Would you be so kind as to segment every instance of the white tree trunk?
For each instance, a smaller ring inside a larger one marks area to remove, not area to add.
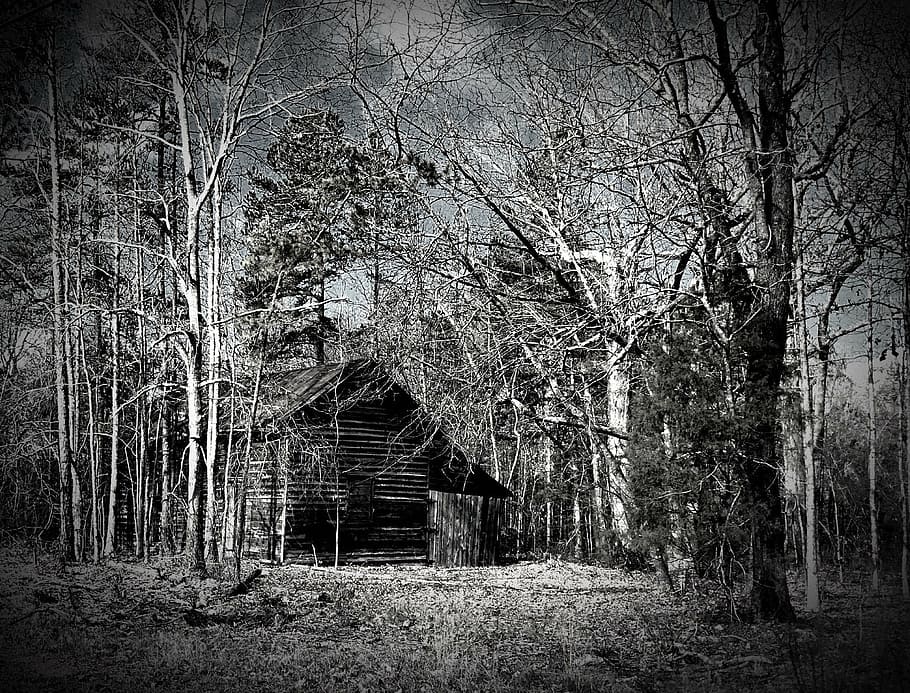
[[[119,302],[120,248],[116,243],[119,220],[115,212],[115,224],[113,309],[111,318],[112,360],[111,389],[111,432],[107,521],[105,527],[104,556],[111,556],[115,549],[116,503],[118,484],[120,425],[120,410],[119,391],[120,369]]]
[[[868,474],[869,488],[868,503],[870,515],[870,552],[872,579],[872,590],[877,593],[880,589],[880,566],[879,543],[877,520],[877,501],[876,497],[877,477],[877,466],[876,451],[877,429],[875,398],[875,371],[874,366],[875,360],[873,296],[872,275],[867,280],[868,333],[867,338],[868,383],[867,387],[868,423],[869,429]]]
[[[811,612],[818,612],[820,608],[820,599],[818,583],[816,497],[816,474],[814,453],[815,439],[814,413],[809,361],[808,333],[806,324],[807,316],[805,300],[805,283],[803,257],[801,248],[797,253],[796,282],[797,313],[796,318],[799,351],[800,387],[802,418],[802,449],[805,472],[805,497],[806,519],[805,552],[806,589],[807,609]]]
[[[70,467],[72,463],[69,426],[69,392],[65,369],[66,312],[65,254],[61,220],[60,162],[58,148],[57,78],[54,41],[52,36],[47,43],[47,74],[49,161],[51,184],[49,204],[49,219],[51,242],[51,262],[53,293],[53,335],[52,340],[55,370],[55,391],[56,397],[60,532],[60,548],[64,560],[73,556],[71,529]]]
[[[574,529],[573,533],[572,554],[577,559],[583,558],[583,518],[580,497],[580,486],[582,482],[580,473],[573,497],[573,523]]]
[[[583,392],[583,399],[585,403],[587,426],[586,433],[591,460],[592,489],[591,494],[591,511],[593,516],[591,524],[591,533],[594,539],[590,548],[592,553],[598,550],[605,551],[609,550],[607,543],[608,530],[607,519],[603,490],[604,481],[603,476],[604,459],[610,456],[599,435],[590,424],[596,420],[590,388],[586,379],[582,382]]]
[[[612,435],[608,440],[607,446],[610,457],[608,468],[608,490],[612,521],[612,528],[616,541],[627,547],[630,536],[630,527],[626,506],[629,499],[628,470],[628,460],[626,456],[626,441]],[[627,430],[628,420],[629,376],[627,366],[622,363],[614,363],[610,369],[608,379],[609,389],[608,422],[610,427],[623,431]]]
[[[82,375],[87,387],[87,394],[86,398],[88,422],[87,438],[89,453],[89,464],[91,505],[90,522],[92,542],[92,559],[94,563],[98,563],[101,556],[101,532],[99,510],[100,496],[99,498],[98,478],[100,467],[99,451],[96,439],[97,434],[96,427],[93,387],[88,366],[84,341],[84,335],[80,330],[80,353],[82,361]]]
[[[204,541],[207,558],[214,559],[219,553],[214,531],[215,511],[215,475],[219,433],[221,360],[220,291],[222,236],[222,193],[220,184],[216,178],[211,200],[212,216],[207,273],[208,293],[208,316],[209,334],[207,358],[209,387],[208,400],[206,447],[207,454],[206,477],[207,496],[204,529]]]
[[[549,553],[552,549],[553,545],[553,521],[554,519],[552,495],[553,491],[553,473],[554,469],[553,460],[553,444],[549,436],[543,436],[541,440],[546,490],[545,513],[545,552]]]
[[[192,145],[193,136],[189,121],[187,96],[184,85],[184,76],[179,69],[170,74],[177,115],[186,204],[186,265],[181,288],[188,315],[187,342],[185,360],[188,440],[187,459],[187,498],[186,553],[197,569],[205,568],[204,519],[205,508],[200,500],[206,489],[200,487],[200,481],[204,482],[206,477],[199,474],[199,465],[207,463],[202,443],[202,405],[200,394],[203,342],[201,318],[200,277],[199,273],[200,261],[200,202],[196,177],[196,165]]]

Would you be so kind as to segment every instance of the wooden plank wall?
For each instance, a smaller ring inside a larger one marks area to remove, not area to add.
[[[361,400],[341,411],[310,417],[296,426],[304,433],[286,435],[281,442],[288,446],[287,453],[263,444],[254,450],[248,496],[247,550],[263,559],[312,562],[314,552],[322,564],[334,559],[336,518],[340,519],[339,542],[341,562],[431,561],[441,565],[489,565],[495,563],[501,499],[430,491],[430,473],[444,453],[435,441],[427,443],[425,433],[413,426],[412,419],[390,399]]]
[[[289,520],[287,547],[289,554],[306,560],[314,544],[318,553],[334,553],[334,521],[336,508],[341,520],[340,551],[347,560],[425,560],[425,540],[428,457],[416,432],[410,431],[389,402],[377,400],[361,402],[335,415],[310,424],[308,444],[300,451],[295,468],[303,472],[291,476],[288,484]]]
[[[314,549],[322,562],[334,555],[336,511],[341,520],[340,549],[345,560],[426,560],[426,514],[428,467],[436,451],[428,449],[418,431],[409,429],[388,402],[378,401],[359,403],[335,415],[309,421],[303,428],[307,435],[290,444],[287,483],[287,520],[284,539],[285,559],[311,562]],[[280,519],[285,479],[282,466],[275,461],[277,451],[263,449],[252,461],[248,508],[249,526],[247,545],[265,559],[277,559],[276,547],[281,533]],[[351,507],[352,488],[357,507]]]
[[[251,447],[251,453],[247,495],[245,554],[263,560],[280,561],[279,551],[281,531],[279,520],[281,516],[280,502],[282,497],[283,473],[281,446],[274,442],[257,441]]]
[[[497,498],[433,491],[429,491],[428,524],[428,558],[430,563],[446,567],[494,565],[496,559],[497,541],[502,500]]]

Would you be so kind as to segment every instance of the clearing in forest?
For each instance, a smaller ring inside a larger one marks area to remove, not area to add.
[[[910,611],[890,582],[881,597],[861,592],[858,580],[826,583],[825,614],[790,625],[744,623],[721,589],[692,586],[674,593],[660,591],[651,575],[554,560],[483,569],[442,569],[418,567],[317,569],[295,566],[266,569],[245,593],[231,597],[232,581],[200,578],[182,568],[178,560],[68,566],[64,572],[52,558],[10,544],[1,548],[0,689],[7,691],[126,690],[141,685],[145,690],[376,691],[590,691],[910,690]],[[793,586],[799,608],[800,585]]]

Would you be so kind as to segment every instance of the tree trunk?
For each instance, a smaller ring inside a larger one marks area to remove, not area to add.
[[[165,391],[160,398],[158,424],[158,438],[160,446],[160,463],[159,478],[161,503],[159,517],[159,550],[161,554],[173,555],[176,550],[175,539],[172,526],[171,431],[169,426],[171,405]],[[167,132],[166,124],[167,114],[167,99],[163,96],[159,99],[158,122],[158,143],[156,155],[156,178],[157,190],[160,202],[160,213],[165,220],[169,217],[166,177],[166,151],[164,143]],[[168,310],[169,298],[167,288],[168,282],[162,270],[158,292],[163,312]],[[167,223],[161,223],[159,239],[162,252],[169,246],[168,229]],[[171,364],[168,356],[164,354],[163,374],[167,381],[172,373]],[[174,320],[176,311],[172,309],[169,313]]]
[[[755,229],[763,245],[757,255],[752,286],[754,301],[751,320],[747,322],[742,336],[746,361],[745,398],[743,413],[747,426],[742,443],[749,508],[752,515],[752,577],[751,600],[757,617],[788,621],[794,618],[786,576],[785,536],[782,501],[782,464],[778,444],[779,400],[787,343],[787,325],[790,302],[794,223],[793,174],[793,157],[788,138],[789,98],[787,94],[784,58],[783,33],[776,0],[759,0],[755,44],[758,48],[759,149],[747,154],[747,168],[755,168]]]
[[[116,505],[119,467],[120,415],[119,387],[120,383],[120,300],[119,293],[121,250],[119,244],[119,199],[115,190],[114,239],[114,258],[111,324],[112,363],[111,380],[111,435],[109,465],[109,485],[106,529],[105,527],[104,556],[109,557],[115,552]]]
[[[70,481],[71,487],[71,502],[73,521],[73,557],[75,561],[80,562],[84,559],[84,555],[83,526],[82,522],[83,504],[83,497],[81,485],[78,475],[76,464],[70,464],[71,477]]]
[[[663,589],[670,590],[673,588],[673,581],[670,572],[666,552],[666,547],[664,543],[655,543],[653,546],[653,563],[657,577],[658,586]]]
[[[231,508],[236,502],[236,495],[231,499],[232,461],[234,454],[234,440],[236,409],[236,401],[234,395],[234,388],[232,388],[229,397],[229,406],[230,410],[227,437],[224,453],[224,464],[222,484],[223,509],[221,515],[221,523],[220,542],[218,546],[219,553],[217,558],[218,562],[223,562],[228,543],[228,530],[230,526],[232,532],[236,531],[236,507]],[[227,362],[229,370],[230,382],[237,383],[235,363],[228,351]]]
[[[160,466],[161,508],[159,516],[159,529],[160,553],[170,555],[176,551],[175,540],[172,529],[171,495],[172,491],[171,468],[171,448],[168,405],[165,399],[162,404],[159,427],[160,455],[161,455]]]
[[[81,432],[80,407],[77,384],[77,368],[74,361],[77,350],[75,346],[76,335],[72,328],[67,328],[64,343],[65,377],[68,384],[68,395],[70,418],[69,431],[69,446],[71,463],[69,467],[70,481],[70,498],[69,505],[72,518],[72,529],[73,559],[78,562],[82,560],[84,547],[83,526],[83,499],[77,464],[79,447],[78,436]],[[68,285],[68,280],[64,279],[64,285]],[[69,276],[68,271],[64,277]]]
[[[186,204],[186,266],[181,288],[188,315],[187,342],[185,352],[185,373],[188,439],[187,448],[187,515],[185,552],[195,568],[205,570],[205,519],[206,507],[202,500],[205,491],[206,476],[203,467],[206,462],[202,429],[201,375],[203,371],[203,337],[201,319],[200,274],[200,202],[196,177],[196,166],[192,148],[192,134],[188,112],[188,98],[185,91],[182,73],[178,70],[170,74],[177,114]]]
[[[584,531],[583,524],[583,517],[580,499],[581,495],[580,487],[582,482],[580,474],[574,490],[573,499],[573,533],[572,535],[573,539],[571,551],[574,558],[579,559],[583,558],[583,535]]]
[[[187,495],[186,554],[196,569],[205,570],[204,524],[205,506],[201,498],[205,492],[205,453],[202,443],[202,407],[199,395],[200,385],[199,375],[202,369],[201,348],[199,341],[199,316],[197,311],[195,317],[191,317],[191,325],[195,322],[195,329],[191,327],[186,365],[188,446],[187,453]],[[194,303],[193,296],[195,292],[191,290],[189,302]]]
[[[74,547],[72,541],[72,511],[70,489],[70,468],[72,461],[69,426],[69,393],[65,367],[66,322],[65,252],[61,218],[60,163],[58,151],[57,71],[53,34],[47,40],[47,77],[49,156],[51,183],[49,211],[49,220],[51,243],[51,263],[53,290],[53,344],[57,425],[58,488],[58,506],[60,527],[59,542],[62,561],[74,559]]]
[[[543,448],[544,468],[546,489],[545,514],[545,552],[551,552],[553,545],[553,502],[552,498],[553,490],[553,449],[552,442],[548,436],[543,436],[541,442]]]
[[[868,319],[867,350],[868,379],[867,386],[868,428],[868,480],[869,484],[868,497],[868,504],[870,515],[870,538],[871,584],[873,592],[878,593],[880,589],[880,566],[879,543],[877,516],[877,460],[876,456],[877,426],[875,398],[875,359],[873,293],[872,279],[871,274],[867,281],[867,315]]]
[[[206,474],[206,507],[204,529],[204,540],[207,558],[215,559],[219,554],[214,528],[215,516],[215,477],[218,447],[221,364],[221,328],[219,322],[222,232],[222,193],[220,185],[216,179],[211,200],[211,229],[207,278],[208,282],[209,336],[207,357],[209,386],[206,446],[207,455]]]
[[[844,543],[841,531],[840,518],[840,510],[837,493],[836,486],[829,469],[828,478],[828,490],[830,494],[834,525],[834,540],[835,559],[838,569],[838,583],[842,585],[844,580],[843,565],[844,556],[843,551]]]
[[[820,599],[818,581],[816,518],[816,474],[814,452],[815,434],[812,383],[810,376],[807,322],[803,249],[799,248],[797,261],[796,284],[797,311],[796,322],[799,349],[800,389],[802,409],[802,449],[805,472],[805,500],[806,516],[805,551],[806,595],[808,612],[818,612],[820,608]]]
[[[786,577],[786,535],[782,498],[782,462],[779,443],[779,402],[787,344],[787,327],[792,279],[794,220],[794,162],[788,134],[791,106],[784,55],[783,29],[775,0],[758,0],[753,45],[757,46],[756,79],[748,83],[741,81],[731,55],[726,19],[720,16],[715,0],[706,0],[715,39],[717,65],[726,95],[736,115],[745,147],[743,165],[752,198],[754,246],[757,250],[751,278],[736,247],[733,224],[726,211],[730,204],[709,178],[701,182],[700,191],[711,227],[714,254],[726,261],[726,269],[736,272],[733,291],[723,291],[722,284],[709,286],[717,277],[706,277],[707,294],[716,293],[715,302],[727,302],[737,331],[730,341],[744,356],[745,376],[742,407],[737,413],[744,424],[739,440],[746,499],[751,518],[752,585],[751,600],[757,618],[791,621],[794,617]],[[756,89],[758,110],[755,114],[743,90]],[[690,149],[701,152],[701,140],[694,134]],[[700,164],[703,155],[692,160]]]
[[[325,306],[325,275],[324,268],[320,268],[317,314],[317,321],[314,338],[314,347],[315,353],[314,357],[317,364],[325,364],[327,355],[326,352],[326,336],[325,323],[326,319]]]
[[[148,476],[147,462],[148,458],[148,453],[144,422],[144,414],[141,397],[137,403],[135,414],[135,434],[136,438],[135,469],[132,480],[133,513],[134,555],[138,558],[143,558],[145,554],[145,492]]]
[[[631,497],[628,485],[626,446],[626,441],[612,436],[608,439],[607,446],[609,454],[607,484],[611,514],[614,549],[624,550],[628,548],[630,539],[630,525],[626,507],[628,501]],[[608,417],[608,424],[611,428],[622,431],[628,430],[629,379],[627,367],[623,364],[615,363],[611,365],[608,377],[609,388]]]
[[[137,447],[137,474],[134,482],[137,487],[135,521],[135,546],[137,558],[148,558],[149,520],[149,489],[153,468],[149,463],[149,430],[150,414],[149,397],[146,392],[142,392],[136,401]],[[132,154],[133,182],[133,226],[135,247],[136,295],[135,299],[138,306],[145,306],[145,276],[144,253],[141,249],[141,223],[139,206],[140,192],[138,188],[138,165],[135,147]],[[145,321],[140,319],[138,323],[138,376],[140,387],[145,387],[148,383],[147,331]]]
[[[582,383],[587,423],[586,434],[590,456],[591,480],[591,511],[592,517],[591,528],[592,542],[589,548],[592,555],[599,551],[605,553],[609,551],[608,540],[608,518],[603,496],[603,464],[605,458],[609,459],[610,455],[599,436],[589,424],[595,420],[592,398],[588,384],[585,379]]]
[[[92,559],[94,563],[98,563],[101,556],[101,533],[99,507],[100,502],[98,482],[100,463],[97,439],[95,406],[92,380],[90,376],[86,355],[84,334],[80,331],[79,338],[81,343],[80,352],[82,360],[82,371],[87,390],[86,402],[88,421],[87,437],[89,454],[89,470],[91,501],[90,523],[92,542]]]

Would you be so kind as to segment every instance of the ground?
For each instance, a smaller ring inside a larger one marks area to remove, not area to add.
[[[660,591],[652,575],[554,560],[483,569],[439,569],[419,567],[318,569],[295,566],[265,568],[246,593],[230,597],[232,580],[203,579],[182,567],[178,559],[61,566],[53,557],[19,544],[0,545],[0,691],[131,690],[154,691],[672,691],[910,691],[910,604],[902,600],[896,583],[887,583],[881,597],[863,593],[861,576],[852,575],[842,584],[828,580],[823,615],[810,617],[803,611],[795,625],[748,624],[717,586],[686,584],[675,592]],[[796,607],[803,607],[798,584],[793,583]]]

